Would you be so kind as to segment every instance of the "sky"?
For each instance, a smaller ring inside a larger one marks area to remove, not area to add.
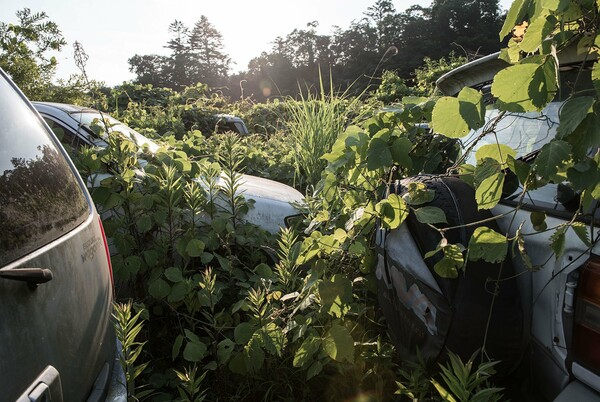
[[[129,70],[128,59],[136,54],[169,54],[164,46],[170,38],[167,26],[175,20],[181,21],[190,28],[204,15],[213,26],[222,34],[225,53],[236,63],[232,65],[232,72],[246,70],[249,60],[271,49],[273,40],[279,36],[284,37],[296,28],[303,29],[309,21],[319,21],[317,32],[324,34],[332,34],[334,25],[346,30],[353,20],[360,20],[368,8],[374,4],[376,0],[304,0],[294,2],[283,0],[103,0],[0,0],[0,22],[16,22],[16,11],[28,7],[33,12],[45,11],[50,20],[57,24],[68,44],[56,56],[58,60],[56,78],[65,78],[79,72],[73,60],[73,42],[79,41],[89,58],[86,67],[88,78],[113,86],[135,78]],[[403,11],[412,5],[430,6],[432,0],[392,0],[397,11]],[[505,10],[509,7],[511,0],[501,0],[500,4]]]

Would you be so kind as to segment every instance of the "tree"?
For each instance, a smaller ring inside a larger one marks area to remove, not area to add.
[[[28,8],[24,8],[16,13],[19,22],[15,24],[0,22],[0,67],[10,75],[13,80],[27,96],[33,99],[40,99],[44,91],[51,83],[57,64],[56,57],[49,57],[48,53],[52,51],[59,51],[66,43],[56,23],[48,20],[48,16],[44,12],[34,13]]]
[[[129,70],[137,75],[137,82],[144,85],[149,84],[158,87],[168,87],[170,83],[169,68],[170,65],[168,56],[154,55],[136,55],[127,60],[130,66]]]
[[[191,56],[192,66],[189,66],[192,70],[191,74],[195,81],[205,83],[211,86],[217,86],[228,74],[230,68],[231,60],[228,55],[223,52],[223,43],[221,34],[208,20],[206,16],[202,15],[196,23],[189,37],[189,49]]]
[[[181,89],[188,85],[192,84],[192,80],[190,76],[190,71],[192,64],[192,59],[189,44],[189,29],[180,21],[176,20],[170,24],[168,30],[174,36],[168,42],[165,47],[171,50],[171,54],[168,60],[168,65],[167,69],[169,72],[170,83],[169,87],[176,89]]]
[[[173,35],[164,47],[171,51],[170,56],[148,55],[136,55],[129,59],[130,70],[137,75],[135,82],[143,84],[151,84],[157,86],[162,86],[178,90],[201,83],[214,87],[224,85],[229,71],[231,60],[228,55],[223,52],[222,36],[218,30],[213,27],[205,16],[202,16],[191,31],[183,22],[176,20],[170,24],[168,30]]]

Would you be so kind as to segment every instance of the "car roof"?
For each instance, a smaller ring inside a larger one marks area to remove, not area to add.
[[[496,73],[510,64],[499,58],[500,52],[497,52],[465,64],[441,76],[436,82],[436,86],[444,95],[451,96],[458,94],[462,88],[475,86],[492,80]]]
[[[94,109],[80,106],[76,105],[68,104],[53,102],[45,102],[35,101],[31,103],[35,106],[37,105],[41,106],[52,107],[67,113],[88,112],[92,112],[97,113],[98,111]]]
[[[436,82],[437,89],[447,96],[456,96],[464,87],[473,87],[490,82],[499,71],[511,65],[511,64],[500,58],[500,52],[496,52],[465,64],[441,76]],[[562,66],[579,63],[586,61],[593,61],[597,59],[596,54],[589,54],[585,52],[581,52],[574,46],[569,46],[558,53],[559,64]]]

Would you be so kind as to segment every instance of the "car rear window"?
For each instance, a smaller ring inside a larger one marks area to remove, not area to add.
[[[82,223],[90,213],[90,207],[80,184],[67,161],[40,120],[12,87],[4,76],[0,74],[0,263],[0,267],[29,253],[56,239]]]

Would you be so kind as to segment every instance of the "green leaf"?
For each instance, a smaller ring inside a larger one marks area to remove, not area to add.
[[[145,233],[149,231],[152,227],[152,219],[150,216],[144,215],[139,218],[136,222],[136,226],[139,232],[141,233]]]
[[[521,24],[522,20],[526,13],[529,8],[531,0],[514,0],[507,14],[503,25],[499,34],[499,38],[501,42],[508,34],[510,34],[515,26]]]
[[[506,237],[487,227],[478,227],[475,230],[470,240],[468,250],[469,260],[483,260],[492,263],[502,262],[506,257],[508,249],[508,242]]]
[[[540,14],[534,19],[531,21],[524,36],[522,41],[518,44],[521,50],[527,53],[533,53],[541,46],[543,41],[554,30],[556,23],[556,18],[549,13],[549,11],[545,11]]]
[[[183,352],[183,356],[185,360],[192,362],[198,362],[202,360],[205,356],[207,351],[207,346],[203,343],[192,342],[188,342],[185,347]]]
[[[568,142],[571,146],[573,155],[577,158],[584,158],[587,154],[590,148],[600,145],[600,105],[596,103],[594,106],[594,113],[587,114],[581,123],[577,126],[573,132],[562,139]]]
[[[437,207],[430,206],[426,206],[415,210],[415,215],[418,221],[422,223],[429,224],[447,223],[447,219],[443,210]]]
[[[535,161],[535,168],[537,173],[543,178],[550,180],[560,181],[560,179],[555,179],[558,170],[564,166],[565,162],[569,160],[571,156],[571,148],[569,144],[564,141],[555,140],[543,146]]]
[[[541,3],[542,7],[551,11],[555,11],[562,12],[566,10],[571,2],[571,0],[547,0]]]
[[[595,101],[594,97],[586,96],[581,96],[579,97],[575,97],[568,100],[562,105],[560,112],[560,124],[557,130],[557,138],[562,138],[572,133],[577,128],[590,112],[594,112],[592,107]]]
[[[575,222],[570,225],[573,230],[579,238],[586,246],[591,247],[592,244],[590,240],[589,233],[589,228],[582,222]]]
[[[247,370],[251,372],[255,372],[259,370],[264,365],[265,356],[263,350],[259,347],[258,342],[250,342],[244,351],[245,363]]]
[[[172,360],[174,361],[177,357],[179,355],[180,351],[183,341],[183,337],[182,335],[178,335],[175,340],[173,344],[172,351]]]
[[[354,363],[354,341],[348,329],[340,324],[334,322],[326,334],[323,340],[323,348],[330,358],[339,362],[346,361],[350,363]]]
[[[181,268],[175,267],[170,267],[165,270],[164,274],[166,278],[175,283],[180,282],[184,279],[182,273]]]
[[[426,185],[422,183],[410,182],[408,185],[408,192],[402,198],[410,205],[414,206],[419,205],[433,201],[435,197],[435,191],[427,189]]]
[[[323,367],[322,363],[318,361],[315,361],[309,368],[307,371],[306,379],[308,380],[316,376],[322,371]]]
[[[504,144],[486,144],[477,149],[476,154],[476,159],[479,161],[489,158],[494,160],[500,163],[507,163],[509,156],[515,159],[516,155],[516,151],[510,147]]]
[[[592,68],[591,79],[592,77],[592,82],[597,93],[600,94],[600,61],[596,61],[593,66]]]
[[[409,139],[405,137],[399,137],[394,140],[390,148],[391,155],[394,163],[402,167],[408,168],[412,168],[412,160],[410,156],[410,152],[412,151],[413,145]]]
[[[352,282],[346,277],[340,274],[336,274],[329,280],[323,280],[318,287],[323,309],[326,313],[339,318],[343,317],[350,309],[350,304],[352,301]]]
[[[376,170],[380,168],[391,167],[393,163],[393,158],[388,142],[390,135],[388,130],[381,130],[370,141],[367,152],[367,166],[368,170]]]
[[[464,260],[461,247],[455,244],[450,244],[442,247],[444,253],[444,257],[434,265],[434,270],[440,277],[447,278],[454,278],[458,277],[458,272],[464,265]]]
[[[266,325],[258,330],[257,333],[260,337],[261,344],[264,349],[273,355],[281,357],[281,353],[284,347],[286,342],[286,338],[284,334],[282,329],[275,324],[276,323],[271,322]]]
[[[188,243],[186,247],[186,253],[191,257],[199,257],[203,254],[205,246],[204,242],[198,239],[193,239],[188,242]]]
[[[171,303],[175,303],[183,300],[189,293],[189,289],[188,284],[184,281],[182,281],[177,283],[172,287],[167,299]]]
[[[304,340],[301,345],[296,352],[293,361],[293,367],[303,367],[313,360],[314,355],[320,348],[321,343],[321,339],[309,334]]]
[[[230,358],[235,346],[234,342],[229,339],[225,339],[218,343],[217,348],[217,357],[219,364],[224,364],[228,362]]]
[[[145,263],[150,267],[153,267],[157,265],[159,257],[158,252],[155,250],[145,250],[143,254]]]
[[[479,128],[484,124],[485,112],[482,95],[479,91],[467,87],[462,89],[457,98],[451,97],[442,97],[436,104],[433,110],[432,123],[434,131],[450,138],[461,138],[467,135],[473,129]]]
[[[490,209],[496,206],[502,197],[502,190],[504,182],[504,175],[501,171],[493,174],[476,184],[476,200],[479,210]]]
[[[403,199],[395,194],[390,194],[387,198],[379,202],[376,206],[376,210],[380,216],[382,223],[385,228],[394,229],[400,226],[407,216],[409,211]]]
[[[546,221],[546,216],[545,212],[541,211],[532,211],[530,214],[530,220],[535,231],[542,231],[546,230],[547,226]]]
[[[137,273],[140,269],[142,265],[142,260],[139,256],[135,255],[131,255],[124,259],[124,265],[127,272],[133,275],[137,274]]]
[[[248,343],[252,337],[254,330],[253,326],[247,322],[242,322],[235,327],[234,332],[234,336],[235,342],[239,345],[244,345]]]
[[[434,379],[433,378],[429,380],[434,386],[437,391],[441,397],[443,401],[448,402],[459,402],[452,396],[453,395],[449,392],[440,384]]]
[[[150,283],[149,288],[149,294],[153,297],[157,299],[161,299],[167,296],[170,292],[170,286],[167,282],[160,278]]]
[[[577,163],[573,166],[567,169],[567,177],[574,190],[583,190],[594,185],[600,181],[599,178],[600,172],[596,163],[592,158],[586,158],[585,159]]]
[[[521,230],[523,222],[517,231],[516,236],[516,240],[519,253],[524,264],[530,271],[533,271],[533,265],[530,257],[526,249],[525,244],[525,240]]]
[[[520,183],[525,184],[528,178],[529,174],[531,170],[531,166],[527,163],[521,160],[516,159],[511,156],[507,156],[507,163],[510,170],[516,175],[520,182]]]
[[[550,239],[551,244],[550,245],[554,253],[556,258],[560,257],[564,253],[565,243],[565,235],[567,226],[562,226],[556,230],[552,235]]]
[[[503,110],[517,113],[540,110],[553,99],[557,91],[556,65],[553,58],[547,58],[546,61],[536,63],[532,61],[510,66],[498,72],[494,78],[491,90],[494,96],[498,98],[498,106]]]

